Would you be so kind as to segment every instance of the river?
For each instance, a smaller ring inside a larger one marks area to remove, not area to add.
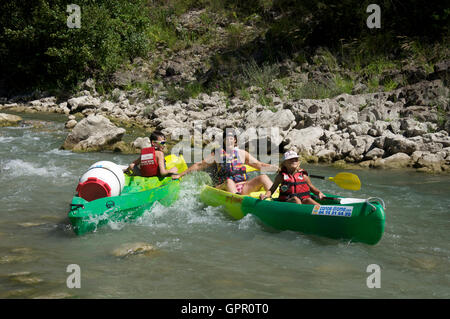
[[[350,170],[358,175],[362,183],[361,191],[342,190],[329,181],[314,180],[314,184],[323,191],[350,197],[381,197],[386,202],[386,227],[382,240],[375,246],[341,240],[334,240],[288,231],[275,231],[266,227],[250,214],[240,221],[231,220],[220,208],[207,207],[198,200],[200,175],[194,174],[183,179],[179,200],[169,209],[157,204],[134,223],[108,225],[93,233],[76,237],[66,216],[80,176],[96,161],[108,160],[124,166],[137,157],[115,153],[75,153],[59,149],[68,133],[64,128],[65,116],[56,115],[20,114],[26,119],[39,119],[47,121],[44,127],[0,127],[0,298],[274,298],[450,298],[450,292],[450,214],[450,177],[446,175],[431,175],[408,170]],[[111,252],[124,244],[146,242],[156,248],[156,253],[117,257]],[[81,288],[67,288],[67,265],[78,264],[81,271]],[[327,166],[306,164],[305,169],[316,175],[333,176],[341,170]],[[368,266],[373,264],[380,266],[380,288],[368,288]]]

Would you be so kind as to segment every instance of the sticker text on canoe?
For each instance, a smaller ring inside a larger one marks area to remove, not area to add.
[[[315,205],[312,212],[312,215],[317,215],[334,216],[347,217],[351,217],[353,208],[352,206],[339,206],[319,205]]]

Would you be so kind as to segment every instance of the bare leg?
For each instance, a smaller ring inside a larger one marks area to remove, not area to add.
[[[251,193],[252,192],[259,191],[261,187],[262,185],[266,191],[270,189],[272,185],[273,184],[271,180],[267,175],[263,174],[262,174],[246,182],[242,190],[242,195],[247,195]]]
[[[232,193],[237,193],[236,183],[232,180],[232,179],[228,178],[225,183],[226,185],[226,190]]]
[[[300,204],[302,204],[302,201],[296,196],[290,198],[285,202],[290,202]]]
[[[302,200],[301,203],[304,204],[316,205],[320,205],[320,204],[316,202],[316,201],[311,198],[306,198]]]

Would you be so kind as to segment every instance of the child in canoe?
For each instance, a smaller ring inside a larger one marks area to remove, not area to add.
[[[278,201],[291,202],[293,203],[319,205],[316,201],[311,198],[310,193],[311,191],[321,199],[326,196],[312,184],[308,176],[307,172],[299,167],[300,166],[297,152],[289,151],[284,154],[282,162],[278,173],[271,188],[264,194],[260,194],[260,199],[264,200],[266,198],[271,197],[281,183]]]
[[[133,173],[134,176],[140,176],[149,177],[158,176],[163,177],[169,175],[176,174],[178,168],[174,167],[168,170],[167,170],[165,166],[165,159],[164,155],[166,139],[163,133],[159,131],[154,131],[150,137],[151,146],[141,149],[141,156],[128,166],[128,168],[124,171],[129,171]]]

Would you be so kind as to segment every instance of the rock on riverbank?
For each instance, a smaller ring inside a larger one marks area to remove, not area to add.
[[[19,116],[14,115],[10,114],[0,113],[0,127],[13,126],[17,126],[22,120],[23,119]]]
[[[382,168],[409,167],[432,172],[450,172],[450,92],[447,81],[449,70],[448,64],[439,65],[435,72],[392,91],[349,95],[342,94],[332,98],[320,99],[295,99],[286,94],[281,97],[273,96],[271,107],[262,105],[260,99],[261,88],[250,87],[245,98],[238,96],[231,98],[220,92],[202,93],[195,98],[183,98],[175,101],[167,98],[167,90],[161,85],[155,86],[152,97],[143,96],[139,90],[123,91],[116,89],[108,96],[99,96],[92,84],[89,91],[82,91],[64,102],[56,103],[57,98],[49,97],[18,104],[16,100],[4,101],[0,108],[14,111],[53,112],[66,114],[71,117],[66,124],[66,128],[72,128],[62,148],[80,151],[91,151],[111,148],[113,144],[121,140],[126,130],[113,125],[108,118],[114,118],[120,123],[161,130],[174,141],[182,139],[187,134],[201,136],[205,146],[226,127],[239,128],[242,133],[239,137],[242,145],[256,144],[266,137],[270,148],[290,149],[299,152],[307,161],[329,163],[347,163],[364,167]],[[320,72],[292,67],[302,81],[311,75],[318,76]],[[75,122],[74,113],[85,118]],[[141,141],[135,141],[132,147],[136,148]],[[122,145],[119,150],[127,147]]]
[[[77,151],[97,151],[112,145],[121,140],[126,130],[118,127],[111,123],[111,121],[102,115],[89,115],[88,117],[77,123],[66,139],[62,147],[62,148]]]

